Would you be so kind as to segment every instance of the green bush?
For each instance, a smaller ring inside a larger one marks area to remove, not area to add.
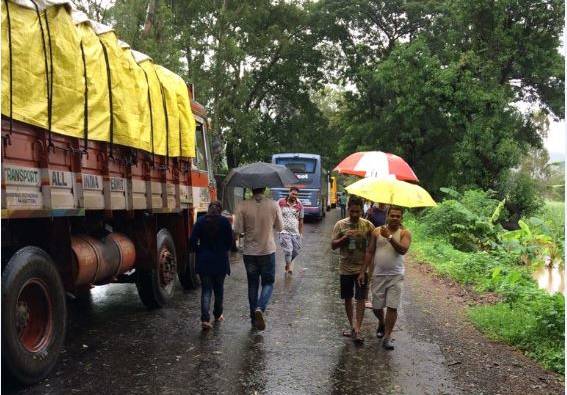
[[[565,304],[563,295],[557,294],[550,296],[541,294],[532,299],[528,302],[534,306],[536,323],[534,334],[537,334],[541,337],[545,337],[559,341],[559,340],[563,341],[564,337],[565,311]]]
[[[500,256],[494,256],[484,251],[471,252],[467,253],[457,249],[451,244],[441,235],[432,235],[428,224],[420,218],[410,216],[406,216],[405,223],[411,230],[413,240],[411,249],[414,256],[419,259],[430,263],[435,267],[438,272],[462,283],[471,285],[480,286],[484,289],[486,288],[485,281],[486,276],[496,266],[503,264],[503,260],[507,261],[509,257],[504,255]]]
[[[489,336],[516,346],[541,363],[544,367],[560,373],[564,372],[564,299],[562,295],[551,295],[539,289],[531,276],[531,267],[517,265],[518,255],[500,248],[483,251],[466,252],[458,250],[448,241],[450,237],[438,228],[439,234],[431,234],[432,210],[426,214],[429,220],[410,214],[406,215],[404,223],[412,232],[411,254],[420,261],[428,263],[439,273],[461,283],[470,285],[480,292],[494,292],[502,296],[502,303],[471,308],[469,314],[474,324]],[[437,214],[440,219],[452,218],[456,220],[463,220],[452,208],[452,202],[447,210],[442,211],[448,216]],[[445,206],[445,201],[439,205]]]
[[[497,340],[501,340],[514,345],[525,351],[527,355],[537,360],[546,368],[560,373],[564,372],[565,361],[564,354],[564,299],[562,295],[548,295],[541,291],[530,293],[530,297],[525,296],[513,303],[502,303],[476,307],[469,309],[469,316],[475,325],[489,336]]]
[[[466,207],[472,212],[482,218],[490,218],[494,212],[500,201],[495,198],[495,193],[491,191],[485,191],[477,189],[469,190],[464,192],[460,201]]]
[[[491,193],[479,190],[469,190],[461,194],[453,190],[444,187],[443,191],[453,198],[443,200],[438,206],[427,210],[421,219],[427,227],[427,234],[440,236],[448,239],[452,245],[462,251],[472,251],[494,247],[499,227],[495,227],[491,218],[499,204],[499,201],[491,197]]]
[[[548,252],[553,261],[558,260],[562,261],[562,260],[565,255],[564,245],[565,237],[565,202],[556,202],[548,201],[536,214],[543,222],[537,230],[550,237],[556,248],[552,249]]]
[[[503,176],[501,183],[501,190],[499,191],[503,197],[506,197],[506,207],[508,214],[506,219],[512,222],[516,222],[522,217],[527,217],[533,215],[542,207],[544,202],[542,196],[541,186],[527,174],[519,172],[517,173],[511,172]]]

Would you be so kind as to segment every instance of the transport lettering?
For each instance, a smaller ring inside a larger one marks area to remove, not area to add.
[[[110,182],[111,190],[112,191],[124,191],[124,179],[120,178],[111,178]]]
[[[65,175],[64,172],[54,171],[52,173],[52,183],[50,183],[54,186],[64,187],[68,187],[68,185],[65,179]]]
[[[39,184],[39,170],[31,170],[19,168],[7,168],[6,171],[7,182],[15,182],[31,184]]]
[[[83,174],[83,188],[86,189],[93,189],[97,190],[101,188],[100,187],[99,180],[97,176],[91,175]]]

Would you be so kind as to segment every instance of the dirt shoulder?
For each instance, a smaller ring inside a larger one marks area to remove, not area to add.
[[[454,375],[456,381],[465,393],[486,394],[517,394],[521,393],[538,394],[565,394],[563,378],[559,375],[545,370],[539,365],[508,345],[489,340],[474,327],[467,317],[466,307],[491,300],[494,296],[479,295],[454,282],[437,276],[427,264],[420,264],[410,255],[406,265],[406,287],[411,289],[412,299],[416,304],[415,308],[428,315],[436,330],[429,327],[421,327],[419,330],[434,338],[439,345],[447,361],[448,367]]]

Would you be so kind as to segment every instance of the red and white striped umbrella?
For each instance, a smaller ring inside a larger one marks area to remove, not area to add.
[[[396,155],[379,151],[371,151],[367,152],[361,152],[353,153],[338,164],[333,170],[345,174],[350,174],[365,177],[387,177],[393,174],[398,180],[413,181],[419,181],[411,167],[400,157]]]

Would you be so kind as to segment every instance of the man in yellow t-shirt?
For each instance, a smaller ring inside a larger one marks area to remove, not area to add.
[[[368,276],[362,281],[357,281],[364,263],[364,258],[374,227],[371,222],[362,218],[363,202],[361,198],[351,195],[347,204],[349,216],[338,221],[334,226],[332,238],[332,250],[340,248],[340,281],[341,297],[345,303],[345,308],[351,329],[342,333],[346,336],[352,336],[355,342],[360,343],[364,342],[360,332],[364,314],[365,302],[368,292]],[[353,320],[353,296],[356,301],[356,320]]]

